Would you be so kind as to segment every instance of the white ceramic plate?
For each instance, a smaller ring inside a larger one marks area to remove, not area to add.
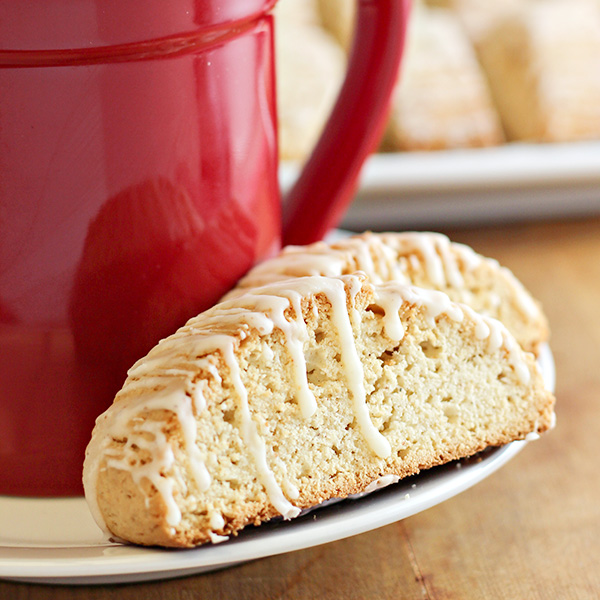
[[[506,446],[488,450],[475,457],[432,469],[360,498],[330,503],[292,521],[272,522],[257,528],[248,528],[237,537],[223,543],[190,550],[168,550],[130,546],[106,541],[93,521],[83,498],[55,498],[51,499],[0,497],[0,577],[20,581],[61,584],[97,584],[157,580],[205,572],[250,560],[315,546],[365,532],[411,516],[454,496],[486,478],[521,451],[526,442],[514,442]],[[548,388],[554,389],[554,364],[550,348],[545,348],[540,361]]]
[[[491,148],[385,154],[372,155],[363,168],[359,190],[341,225],[350,230],[378,229],[437,228],[449,226],[567,216],[584,216],[600,213],[600,141],[558,144],[536,144],[514,143]],[[291,186],[300,168],[295,164],[283,163],[280,170],[280,179],[284,192]]]

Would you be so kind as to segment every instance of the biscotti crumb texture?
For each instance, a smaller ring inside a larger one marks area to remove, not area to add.
[[[216,306],[191,321],[135,365],[112,407],[98,420],[86,457],[83,482],[95,518],[115,537],[141,544],[188,547],[221,540],[252,523],[258,524],[280,514],[289,519],[324,500],[361,492],[381,476],[405,477],[424,469],[548,429],[553,423],[553,396],[545,389],[533,356],[524,352],[500,322],[480,316],[467,306],[455,304],[444,294],[395,283],[373,286],[362,275],[338,277],[308,277],[269,286]]]

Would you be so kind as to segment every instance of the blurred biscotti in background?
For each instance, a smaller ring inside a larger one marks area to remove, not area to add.
[[[522,9],[506,16],[486,32],[479,41],[479,56],[488,77],[491,89],[509,139],[551,142],[600,138],[600,5],[596,2],[582,0],[569,2],[556,0],[529,4]]]
[[[318,5],[318,0],[281,0],[276,3],[275,13],[278,25],[282,24],[287,26],[294,25],[299,26],[314,25],[319,26],[323,24]]]
[[[554,142],[600,139],[600,2],[596,0],[452,0],[416,0],[413,5],[401,75],[394,94],[389,122],[381,151],[393,152],[491,146],[513,141]],[[351,45],[356,0],[279,0],[276,10],[276,26],[278,42],[278,76],[280,83],[279,110],[281,159],[302,160],[308,156],[329,114],[344,76],[345,56]],[[323,45],[315,41],[317,31],[324,32],[327,40]]]
[[[456,15],[448,9],[433,9],[418,4],[413,10],[407,33],[402,78],[395,90],[389,123],[385,139],[385,148],[392,151],[403,150],[428,150],[496,145],[504,140],[499,118],[492,101],[485,77],[479,65],[474,51]]]
[[[341,46],[347,51],[350,49],[353,36],[356,0],[317,0],[317,4],[322,24],[324,28],[331,32]]]
[[[302,160],[309,155],[316,142],[336,99],[346,71],[346,55],[333,36],[320,26],[320,19],[316,4],[308,0],[283,0],[276,5],[276,26],[275,31],[279,136],[279,156],[285,160]]]
[[[468,38],[475,48],[479,47],[479,42],[492,27],[508,15],[538,0],[425,0],[428,6],[446,8],[454,12],[461,23]]]

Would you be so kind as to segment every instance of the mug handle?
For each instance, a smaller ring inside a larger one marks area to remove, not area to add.
[[[382,136],[401,60],[411,0],[358,0],[355,32],[346,77],[331,115],[315,148],[296,182],[283,202],[283,244],[307,244],[318,240],[339,223],[355,192],[361,167]]]

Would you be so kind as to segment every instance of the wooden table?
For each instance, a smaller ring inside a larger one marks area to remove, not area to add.
[[[297,598],[520,599],[600,598],[600,299],[600,219],[575,222],[509,226],[448,232],[456,241],[463,241],[510,267],[543,303],[552,325],[552,346],[557,366],[558,428],[530,445],[497,473],[459,496],[415,516],[372,532],[323,546],[266,559],[214,573],[154,583],[93,587],[63,587],[0,582],[0,599],[140,599],[151,600]]]

